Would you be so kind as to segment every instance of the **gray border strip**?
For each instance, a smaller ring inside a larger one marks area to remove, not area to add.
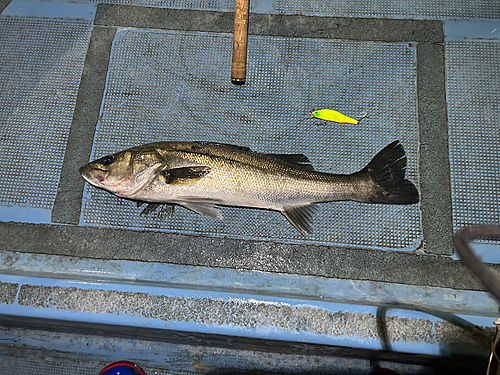
[[[255,35],[263,35],[293,37],[337,39],[367,41],[404,42],[421,42],[440,43],[444,41],[443,25],[441,21],[391,19],[370,18],[353,18],[273,15],[251,13],[249,23],[249,33]],[[232,33],[234,24],[234,13],[157,8],[137,6],[106,4],[98,4],[95,20],[95,24],[103,26],[116,26],[140,28]]]
[[[0,0],[0,13],[2,13],[5,8],[9,5],[12,0]]]
[[[437,44],[420,43],[417,47],[417,84],[420,148],[420,161],[421,191],[422,199],[421,204],[422,220],[425,242],[424,249],[426,253],[442,255],[452,255],[454,252],[452,240],[453,233],[452,218],[451,185],[448,142],[448,132],[444,46]]]
[[[79,167],[88,162],[90,155],[104,91],[112,42],[116,33],[116,27],[93,27],[77,99],[62,169],[58,190],[54,204],[51,220],[56,223],[75,224],[79,223],[84,185],[84,181],[78,172]],[[36,238],[33,243],[37,243]]]
[[[485,290],[481,283],[458,261],[443,257],[425,256],[402,252],[390,252],[301,245],[291,246],[277,243],[211,238],[153,232],[59,225],[7,223],[1,222],[0,231],[3,242],[0,250],[15,252],[70,256],[77,256],[81,258],[140,261],[221,268],[237,269],[354,280],[366,280],[410,285],[481,291]],[[266,258],[259,260],[259,249],[265,248]],[[500,265],[491,265],[493,270],[500,272]],[[290,261],[283,262],[284,257]],[[300,261],[307,258],[308,262]]]

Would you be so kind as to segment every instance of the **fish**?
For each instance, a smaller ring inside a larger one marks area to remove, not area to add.
[[[376,154],[364,168],[351,174],[332,174],[315,170],[307,157],[302,154],[280,154],[256,152],[247,147],[227,144],[199,141],[188,142],[160,141],[131,148],[97,159],[80,168],[79,172],[86,181],[95,187],[103,189],[117,196],[152,205],[144,210],[149,212],[160,205],[178,205],[200,214],[222,219],[219,205],[262,209],[281,212],[298,231],[304,235],[312,232],[312,222],[318,203],[340,201],[353,201],[362,203],[407,205],[419,203],[419,193],[415,185],[405,177],[408,158],[400,141],[394,141]]]

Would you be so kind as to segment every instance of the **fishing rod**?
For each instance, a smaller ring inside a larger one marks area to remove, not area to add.
[[[241,85],[245,84],[246,78],[247,53],[248,35],[249,11],[249,0],[235,0],[235,12],[234,31],[233,52],[232,59],[231,80],[234,85]]]

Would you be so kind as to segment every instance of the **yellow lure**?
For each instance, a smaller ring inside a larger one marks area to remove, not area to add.
[[[346,116],[339,112],[329,109],[320,109],[322,110],[317,110],[312,112],[312,116],[314,117],[322,120],[335,122],[339,123],[358,124],[359,121],[355,119]]]

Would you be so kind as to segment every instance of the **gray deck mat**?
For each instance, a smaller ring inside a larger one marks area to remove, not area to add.
[[[0,121],[1,127],[0,158],[0,205],[6,205],[52,209],[57,189],[80,80],[92,26],[90,22],[74,20],[57,20],[45,19],[0,17],[0,54],[2,62],[0,66]]]
[[[378,151],[394,140],[401,140],[407,152],[409,163],[407,176],[418,184],[418,126],[417,122],[415,49],[406,43],[343,42],[327,40],[254,36],[250,37],[247,85],[236,87],[229,81],[232,41],[231,35],[221,34],[157,31],[153,32],[126,30],[118,34],[112,50],[106,90],[95,138],[92,159],[133,146],[159,140],[204,140],[248,146],[256,151],[282,153],[305,153],[318,171],[340,173],[352,173],[364,167]],[[224,221],[203,217],[179,207],[172,219],[162,221],[156,216],[142,217],[135,203],[121,199],[87,185],[83,202],[82,223],[95,226],[144,229],[247,239],[264,239],[291,242],[351,245],[389,249],[415,249],[422,239],[419,205],[405,206],[369,205],[350,202],[322,204],[313,225],[314,233],[304,238],[278,213],[258,210],[223,208]],[[313,109],[332,108],[356,118],[364,111],[370,115],[358,125],[335,124],[307,118]]]
[[[447,43],[446,52],[448,75],[448,91],[450,160],[452,184],[453,222],[455,231],[469,225],[486,224],[498,224],[500,217],[498,209],[500,202],[500,87],[499,79],[500,65],[498,58],[500,54],[500,41],[452,41]]]

